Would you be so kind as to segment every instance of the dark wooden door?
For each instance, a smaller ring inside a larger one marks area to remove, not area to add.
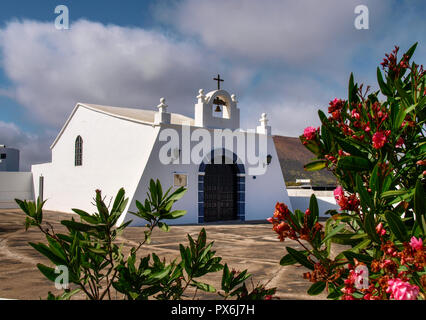
[[[206,166],[204,181],[204,221],[207,222],[229,220],[233,220],[237,218],[237,203],[236,164],[210,164]]]

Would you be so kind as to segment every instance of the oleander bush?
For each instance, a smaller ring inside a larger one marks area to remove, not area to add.
[[[319,128],[308,127],[300,137],[301,143],[315,155],[314,160],[304,166],[309,171],[325,169],[333,173],[339,184],[333,193],[340,210],[331,210],[325,213],[330,216],[324,225],[318,222],[319,213],[316,198],[312,195],[308,209],[304,212],[296,209],[293,214],[284,203],[277,203],[273,217],[268,218],[281,241],[287,238],[297,241],[304,250],[297,250],[287,247],[287,254],[279,262],[284,266],[298,263],[310,270],[302,276],[312,282],[307,294],[316,295],[326,290],[329,299],[364,300],[392,299],[401,300],[425,299],[426,272],[425,263],[426,203],[425,189],[426,167],[426,144],[425,131],[426,105],[425,72],[422,66],[410,61],[416,48],[417,42],[398,60],[398,46],[386,56],[377,71],[378,91],[371,92],[370,88],[354,83],[354,76],[350,75],[347,100],[336,98],[328,104],[328,117],[322,110],[318,111],[321,124]],[[331,254],[332,243],[346,245],[350,247],[333,258]]]
[[[61,224],[66,227],[67,233],[57,233],[51,224],[43,220],[43,201],[38,202],[15,200],[26,215],[25,228],[36,227],[46,236],[47,243],[29,243],[33,248],[50,260],[54,267],[38,263],[37,267],[45,277],[61,287],[63,291],[59,296],[49,292],[47,298],[53,300],[69,299],[78,292],[83,292],[86,298],[92,300],[119,299],[137,300],[156,299],[162,300],[195,299],[199,291],[218,294],[218,298],[225,299],[252,300],[271,299],[275,292],[275,288],[267,288],[264,284],[252,282],[249,290],[245,281],[251,277],[247,270],[240,272],[228,267],[212,248],[213,242],[207,243],[207,236],[204,227],[196,239],[187,234],[188,245],[179,244],[180,256],[169,262],[154,253],[144,255],[141,251],[146,250],[151,241],[151,236],[155,227],[167,233],[171,228],[163,220],[177,219],[186,214],[186,210],[172,210],[173,204],[185,195],[186,189],[182,187],[172,191],[170,187],[164,194],[160,182],[151,179],[146,199],[143,203],[136,201],[137,212],[131,213],[147,222],[145,228],[140,228],[142,241],[127,254],[123,254],[123,243],[120,243],[119,237],[132,221],[116,226],[127,205],[124,188],[119,190],[111,206],[107,206],[100,190],[96,190],[95,202],[97,211],[94,215],[78,209],[72,209],[81,219],[62,220]],[[217,291],[213,286],[200,280],[202,276],[222,270],[221,290]],[[68,283],[62,276],[65,269],[68,274]],[[187,294],[188,287],[194,287],[194,293]]]

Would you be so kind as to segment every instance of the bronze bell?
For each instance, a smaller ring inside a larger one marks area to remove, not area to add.
[[[221,112],[222,111],[219,105],[217,105],[215,111],[216,112]]]

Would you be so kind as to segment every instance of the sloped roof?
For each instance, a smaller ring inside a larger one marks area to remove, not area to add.
[[[111,116],[124,120],[131,121],[143,124],[150,125],[154,125],[156,111],[154,110],[139,109],[135,108],[117,107],[83,103],[77,103],[71,114],[62,128],[60,132],[52,144],[50,148],[52,149],[55,145],[64,131],[73,116],[78,108],[82,107]],[[192,118],[179,114],[175,113],[171,113],[171,124],[179,125],[188,124],[193,126],[195,122]]]
[[[293,183],[298,179],[311,179],[312,185],[319,186],[336,185],[336,179],[330,172],[325,169],[318,171],[304,171],[304,165],[312,161],[315,156],[301,143],[299,137],[290,137],[274,135],[273,139],[284,177],[286,183],[293,182]]]
[[[115,116],[126,119],[149,124],[153,124],[156,111],[154,110],[139,109],[133,108],[117,107],[100,105],[81,103],[79,105],[85,106],[90,109],[99,111],[103,113]],[[171,113],[171,123],[180,125],[183,124],[188,123],[193,126],[195,120],[180,114],[175,113]]]

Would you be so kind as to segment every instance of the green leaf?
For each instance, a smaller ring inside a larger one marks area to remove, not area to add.
[[[415,43],[409,48],[405,54],[407,57],[408,55],[408,60],[411,59],[412,56],[415,51],[418,44],[418,42]]]
[[[227,264],[225,264],[223,270],[221,285],[222,290],[223,290],[227,293],[229,292],[229,288],[228,287],[230,283],[230,279],[232,278]]]
[[[387,96],[393,96],[393,94],[392,92],[384,81],[382,75],[382,74],[379,67],[377,67],[377,78],[380,89],[383,94]]]
[[[169,224],[168,226],[167,224],[162,222],[158,222],[158,225],[160,229],[166,232],[169,232],[170,230]]]
[[[338,289],[333,289],[335,290],[330,290],[330,292],[328,296],[327,295],[327,299],[333,300],[337,300],[339,297],[343,295],[343,292],[342,291]]]
[[[162,270],[159,271],[150,275],[150,278],[154,278],[155,279],[160,280],[164,278],[169,275],[170,272],[173,266],[174,265],[170,265],[168,266]]]
[[[296,250],[290,247],[286,247],[288,253],[299,263],[309,269],[314,270],[314,266],[312,262],[309,261],[303,253]]]
[[[424,188],[420,180],[417,180],[415,188],[414,199],[414,210],[416,214],[416,221],[421,221],[422,216],[426,218],[426,195],[424,191]]]
[[[359,194],[363,208],[364,213],[366,213],[369,208],[372,212],[374,208],[374,203],[369,194],[367,190],[363,184],[363,182],[360,175],[358,173],[356,176],[356,188]]]
[[[360,242],[351,249],[351,251],[357,253],[358,253],[360,249],[361,250],[369,246],[371,242],[371,240],[370,239],[366,239]]]
[[[107,253],[108,252],[104,249],[91,247],[88,247],[88,250],[96,254],[101,255],[106,255]]]
[[[374,214],[373,212],[367,212],[365,216],[364,227],[367,234],[369,235],[370,239],[371,239],[377,243],[380,243],[380,239],[376,232],[376,224]]]
[[[166,197],[166,201],[176,201],[180,199],[184,196],[187,191],[187,189],[183,187],[181,187],[174,191],[167,199]]]
[[[331,149],[331,145],[332,145],[330,133],[326,126],[324,125],[322,125],[321,128],[321,136],[323,141],[325,145],[326,150],[329,151]]]
[[[191,285],[196,287],[201,290],[206,292],[210,292],[212,293],[216,292],[216,289],[212,286],[208,284],[199,282],[198,281],[192,280],[192,284]]]
[[[65,253],[61,245],[57,240],[53,238],[49,235],[46,235],[46,239],[47,239],[49,244],[49,248],[51,251],[53,253],[64,261],[66,261],[66,258]]]
[[[320,149],[317,143],[318,142],[316,142],[312,140],[304,141],[307,142],[303,145],[314,154],[318,156],[320,156]],[[298,138],[302,139],[302,136],[304,139],[304,136],[302,135]]]
[[[319,212],[318,203],[315,194],[312,194],[310,198],[309,206],[310,214],[308,217],[308,226],[312,228],[317,221],[319,216]]]
[[[158,178],[156,181],[156,187],[158,198],[160,201],[163,197],[163,193],[161,184]]]
[[[353,101],[354,103],[354,101],[356,97],[356,92],[354,84],[354,80],[353,73],[351,73],[350,76],[348,88],[348,101],[349,107]]]
[[[186,248],[181,244],[179,244],[179,246],[181,257],[184,267],[188,274],[190,273],[191,261],[191,253],[189,249],[190,248]]]
[[[115,199],[111,212],[114,212],[119,211],[119,208],[124,200],[125,192],[124,188],[120,188],[120,189],[117,194],[115,198]]]
[[[378,177],[379,171],[378,173],[379,165],[379,161],[375,166],[370,176],[369,185],[373,195],[377,192],[378,194],[379,192],[379,175]]]
[[[280,265],[284,266],[291,265],[292,265],[298,262],[297,261],[291,254],[286,254],[286,255],[282,257],[280,261]]]
[[[54,282],[58,276],[59,275],[55,273],[55,269],[46,266],[40,263],[36,265],[38,266],[37,267],[43,275],[51,281]]]
[[[55,249],[53,249],[53,250],[42,243],[35,244],[35,243],[30,242],[29,244],[36,250],[42,254],[46,257],[52,262],[56,265],[67,265],[67,263],[65,259],[64,260],[62,255],[58,255],[55,253]]]
[[[329,233],[326,234],[324,240],[323,238],[322,243],[324,243],[329,239],[336,235],[338,233],[345,228],[345,225],[343,224],[339,224],[336,228],[332,229]]]
[[[281,258],[280,263],[281,266],[284,266],[296,264],[298,262],[292,255],[288,253],[289,254],[287,254]],[[305,251],[300,252],[306,256],[309,254],[307,253],[309,252]]]
[[[413,103],[412,99],[408,93],[406,92],[402,86],[402,83],[398,78],[394,83],[398,93],[405,105],[405,107],[407,107]]]
[[[355,261],[352,259],[356,259],[359,261],[364,263],[369,264],[373,261],[373,257],[363,254],[355,253],[351,251],[344,251],[343,254],[346,258],[352,262]]]
[[[400,189],[398,190],[393,190],[387,191],[382,193],[381,198],[385,199],[387,198],[391,198],[396,196],[400,196],[410,192],[405,189]]]
[[[108,219],[109,215],[109,213],[108,209],[105,204],[102,198],[101,199],[101,194],[100,192],[96,192],[96,199],[95,197],[96,202],[96,206],[98,210],[100,216],[103,222],[106,223]]]
[[[326,286],[326,282],[324,281],[319,281],[315,283],[309,288],[307,293],[310,295],[317,295],[321,293],[325,288]]]
[[[149,191],[152,198],[152,203],[156,206],[158,204],[158,200],[157,189],[156,185],[153,179],[150,179],[150,182]]]
[[[406,228],[403,222],[400,217],[396,214],[388,210],[385,213],[386,221],[387,221],[392,232],[395,236],[396,238],[402,242],[406,241],[408,240],[408,236]]]
[[[317,171],[322,169],[326,167],[326,163],[328,163],[324,160],[318,160],[309,163],[303,166],[306,171]]]
[[[318,114],[321,121],[324,126],[328,126],[328,121],[327,117],[322,110],[318,110]]]
[[[98,224],[99,222],[96,216],[90,214],[82,210],[78,209],[73,209],[71,210],[78,214],[81,218],[82,219],[91,224]]]
[[[356,171],[362,171],[369,170],[371,166],[371,162],[367,159],[355,156],[347,156],[342,158],[338,161],[338,167],[343,170]]]
[[[346,233],[342,234],[337,234],[333,236],[329,239],[330,241],[337,244],[348,245],[355,245],[360,240],[354,238],[354,234],[349,233]],[[364,233],[364,237],[368,235]]]
[[[340,138],[336,136],[335,138],[339,145],[342,147],[343,151],[347,152],[353,156],[357,156],[362,158],[366,158],[367,157],[367,153],[360,150],[361,147],[356,144],[354,140],[344,139]]]
[[[185,210],[176,210],[162,216],[162,218],[167,219],[176,219],[181,217],[185,215],[188,212]]]
[[[90,225],[89,225],[82,223],[77,222],[70,220],[65,220],[61,221],[61,225],[62,224],[68,228],[72,230],[74,230],[84,232],[93,232],[98,230],[97,227]]]

